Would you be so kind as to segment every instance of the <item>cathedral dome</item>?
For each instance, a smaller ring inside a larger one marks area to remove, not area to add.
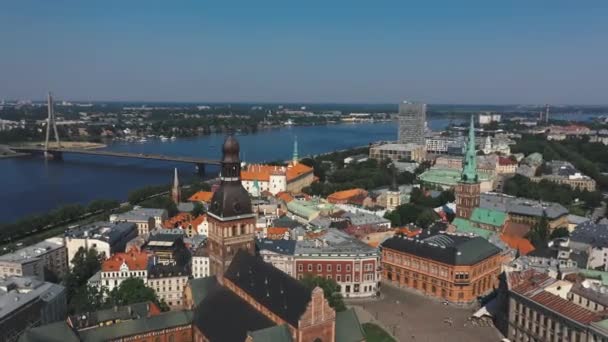
[[[226,139],[223,145],[223,162],[239,162],[239,155],[240,147],[238,142],[233,135],[229,135]]]
[[[224,218],[235,217],[252,214],[252,208],[249,194],[246,189],[242,186],[240,177],[241,165],[239,158],[239,142],[231,135],[226,138],[223,147],[223,156],[221,170],[221,182],[220,186],[215,192],[211,200],[209,212],[217,217]]]

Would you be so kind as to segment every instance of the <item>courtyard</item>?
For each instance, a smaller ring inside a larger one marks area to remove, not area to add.
[[[393,287],[389,285],[383,284],[382,289],[382,299],[364,301],[360,300],[347,301],[348,305],[355,308],[361,323],[371,322],[379,325],[402,342],[411,341],[429,342],[442,341],[491,342],[500,341],[503,336],[489,323],[469,320],[475,309],[446,305],[441,302],[410,291]]]

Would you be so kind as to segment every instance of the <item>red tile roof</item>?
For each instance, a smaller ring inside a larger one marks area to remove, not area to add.
[[[570,319],[583,324],[587,324],[594,321],[600,320],[602,316],[594,312],[577,305],[565,299],[546,291],[543,291],[530,298],[532,300]]]
[[[565,299],[544,290],[548,286],[554,283],[556,280],[543,273],[533,270],[528,270],[521,272],[511,272],[508,274],[509,284],[513,292],[525,297],[559,314],[582,324],[586,324],[603,318],[599,314],[584,308]]]
[[[530,242],[530,241],[524,238],[511,235],[503,234],[500,235],[500,239],[504,242],[511,248],[515,249],[519,251],[521,255],[526,255],[535,249],[533,245]]]
[[[353,189],[352,189],[335,192],[331,194],[327,197],[327,200],[331,203],[350,200],[360,196],[367,196],[367,191],[363,189],[357,188]]]
[[[510,158],[500,156],[498,160],[500,166],[501,165],[515,165],[518,163]]]
[[[306,174],[312,174],[313,168],[303,164],[297,164],[284,167],[272,165],[256,164],[249,165],[241,170],[241,179],[251,181],[257,180],[260,181],[269,181],[271,174],[285,174],[288,182]]]
[[[210,191],[198,191],[189,198],[188,201],[195,202],[202,202],[209,203],[214,193]]]
[[[166,220],[162,223],[163,228],[168,229],[172,229],[177,227],[180,226],[184,228],[190,224],[193,219],[192,215],[188,213],[185,213],[181,212],[176,215]]]
[[[288,192],[280,192],[275,196],[278,198],[282,200],[286,203],[288,203],[294,200],[293,196]]]
[[[130,271],[137,270],[146,270],[148,262],[148,253],[142,252],[137,252],[132,250],[128,253],[116,253],[102,263],[102,272],[114,272],[119,270],[121,265],[125,262]]]
[[[528,234],[531,228],[531,226],[527,224],[508,221],[505,225],[502,233],[506,235],[512,236],[519,237],[523,238],[524,237]]]

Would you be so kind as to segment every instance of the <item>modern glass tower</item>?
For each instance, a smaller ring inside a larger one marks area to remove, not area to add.
[[[399,143],[404,144],[411,143],[419,145],[425,145],[426,104],[420,103],[415,103],[407,101],[403,101],[399,106],[398,120],[399,124],[399,132],[398,137]]]

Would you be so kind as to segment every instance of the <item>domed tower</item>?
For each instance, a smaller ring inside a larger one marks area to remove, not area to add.
[[[248,193],[242,185],[240,176],[241,168],[239,157],[239,142],[231,135],[226,138],[223,147],[223,156],[221,164],[220,186],[212,197],[208,213],[209,223],[209,234],[208,239],[209,245],[210,273],[217,276],[220,281],[223,274],[230,264],[234,256],[239,249],[243,249],[252,254],[255,252],[254,238],[255,228],[255,217],[252,210],[251,200]]]

